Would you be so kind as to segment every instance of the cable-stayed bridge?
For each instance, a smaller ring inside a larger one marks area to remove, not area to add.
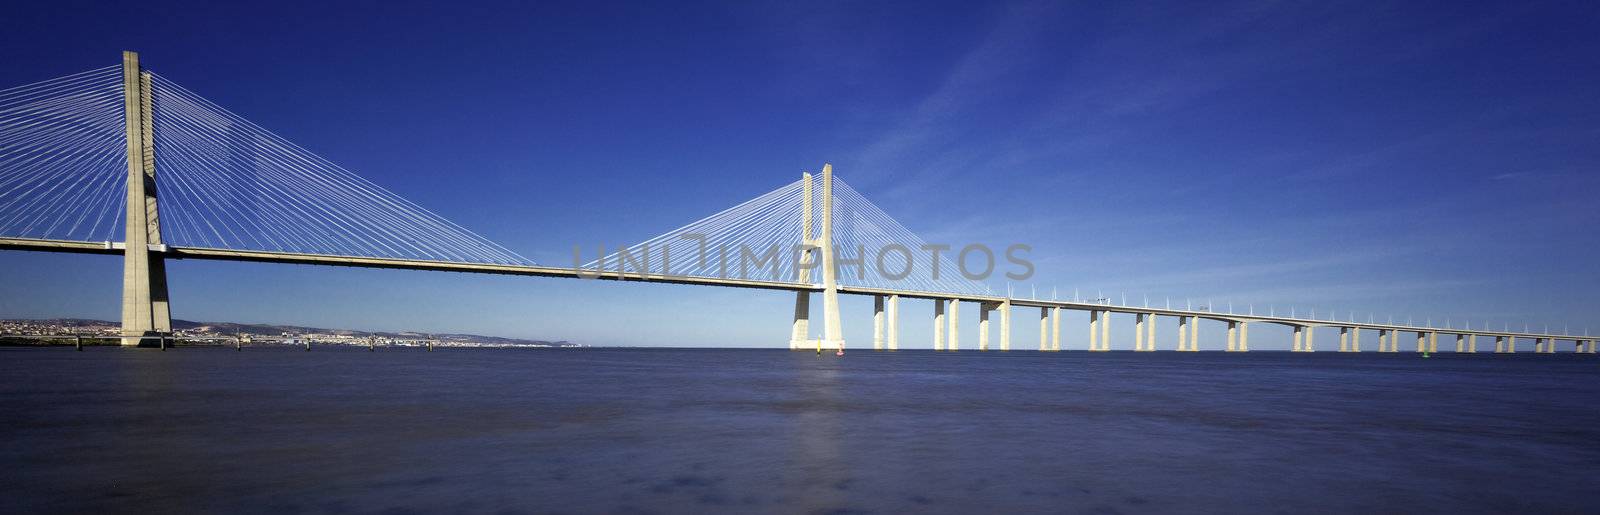
[[[1496,339],[1496,352],[1515,352],[1518,340],[1533,340],[1536,352],[1554,353],[1558,341],[1573,341],[1581,352],[1595,353],[1595,337],[1522,331],[1403,325],[1017,298],[991,292],[984,283],[968,278],[947,255],[925,252],[928,244],[832,173],[831,165],[741,204],[629,247],[595,249],[594,259],[582,266],[562,267],[538,264],[291,142],[141,66],[137,54],[125,52],[122,64],[0,90],[0,249],[120,255],[124,261],[122,324],[124,345],[150,345],[172,333],[165,264],[168,259],[207,259],[636,281],[793,291],[796,310],[788,338],[790,348],[843,348],[838,295],[873,296],[874,349],[899,349],[899,299],[932,299],[935,350],[960,349],[959,308],[965,302],[979,309],[977,349],[990,349],[990,315],[999,314],[998,350],[1011,350],[1013,310],[1038,309],[1038,350],[1060,351],[1062,310],[1088,311],[1089,350],[1110,351],[1111,313],[1133,315],[1135,351],[1156,351],[1156,318],[1173,317],[1178,320],[1177,351],[1197,351],[1200,321],[1226,324],[1228,351],[1248,351],[1251,323],[1279,324],[1293,328],[1294,350],[1309,352],[1316,328],[1338,328],[1341,351],[1360,352],[1362,331],[1377,332],[1379,351],[1398,352],[1400,334],[1415,334],[1417,352],[1436,352],[1439,334],[1455,335],[1457,352],[1476,352],[1478,336]],[[822,295],[823,329],[812,337],[810,302],[814,293]]]

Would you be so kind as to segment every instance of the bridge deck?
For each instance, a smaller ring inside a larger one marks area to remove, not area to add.
[[[600,270],[542,266],[463,263],[456,262],[344,256],[186,247],[166,247],[164,254],[171,259],[190,259],[320,265],[475,273],[661,283],[794,291],[822,291],[819,285],[746,279],[628,273]],[[1588,340],[1594,337],[1520,332],[1440,328],[1346,321],[1301,319],[1288,317],[1250,315],[1035,299],[1009,299],[1013,307],[1061,308],[1084,311],[1093,310],[1117,313],[1192,317],[1228,322],[1272,323],[1292,326],[1335,327],[1406,332],[1434,332],[1450,334],[1574,340]],[[111,255],[122,255],[124,251],[121,242],[88,242],[15,238],[0,238],[1,249]],[[970,302],[997,303],[1006,301],[1006,297],[892,290],[879,288],[840,286],[840,293],[859,295],[897,295],[907,298],[954,300]]]

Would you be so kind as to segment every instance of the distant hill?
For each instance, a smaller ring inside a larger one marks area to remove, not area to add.
[[[379,332],[321,328],[289,325],[251,324],[228,322],[198,322],[175,319],[171,322],[175,331],[223,335],[249,334],[255,336],[278,336],[287,333],[291,335],[314,334],[347,336],[360,338],[370,336],[398,339],[421,339],[430,338],[446,342],[498,345],[555,346],[576,346],[569,341],[556,341],[534,340],[457,333],[433,334],[414,332]],[[37,325],[84,329],[114,329],[120,325],[116,322],[88,319],[64,318],[60,319],[0,320],[0,323]]]

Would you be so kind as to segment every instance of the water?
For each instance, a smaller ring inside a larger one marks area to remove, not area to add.
[[[1253,353],[852,353],[844,358],[775,350],[419,350],[185,348],[174,350],[0,348],[0,463],[2,512],[293,513],[440,512],[736,512],[831,513],[976,512],[1593,513],[1600,509],[1600,358],[1573,355],[1450,356]]]

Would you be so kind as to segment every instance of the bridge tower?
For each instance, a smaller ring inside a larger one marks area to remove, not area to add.
[[[812,174],[803,174],[802,223],[801,243],[805,248],[800,257],[801,261],[822,267],[823,287],[824,334],[820,342],[809,339],[810,291],[797,292],[790,350],[804,350],[812,348],[842,349],[844,344],[838,302],[837,275],[834,262],[834,249],[832,244],[833,186],[831,164],[824,164],[822,172],[821,225],[818,238],[812,239],[813,213],[812,203],[813,195]],[[798,266],[800,282],[810,283],[810,269]]]
[[[158,346],[163,337],[171,333],[171,321],[162,244],[158,216],[150,74],[141,68],[137,52],[124,51],[123,56],[123,78],[127,165],[128,169],[122,313],[122,344],[126,346]]]

